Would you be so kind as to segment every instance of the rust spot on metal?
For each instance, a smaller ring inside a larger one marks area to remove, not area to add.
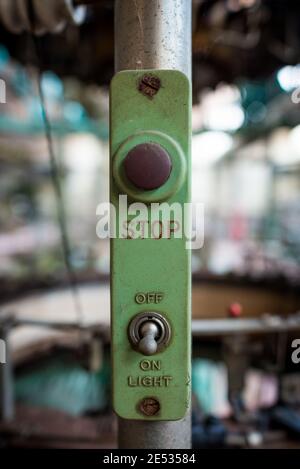
[[[155,398],[151,397],[147,397],[142,400],[139,406],[140,411],[146,416],[152,416],[156,415],[159,411],[160,409],[160,405],[159,401]]]
[[[149,97],[151,99],[156,95],[159,90],[161,86],[161,82],[159,78],[157,76],[149,74],[145,74],[141,79],[139,82],[138,90],[145,96]]]

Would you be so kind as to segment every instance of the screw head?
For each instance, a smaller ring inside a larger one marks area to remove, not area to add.
[[[138,88],[141,93],[151,99],[157,94],[161,86],[161,82],[159,78],[158,77],[151,74],[144,74],[139,83],[139,87]]]
[[[139,407],[141,412],[146,416],[153,416],[157,414],[158,413],[160,409],[160,405],[159,401],[156,398],[148,397],[142,400]]]
[[[169,178],[172,168],[172,163],[168,153],[160,144],[150,142],[146,143],[140,144],[131,149],[125,158],[124,165],[125,173],[130,182],[140,189],[147,190],[152,190],[161,187]]]

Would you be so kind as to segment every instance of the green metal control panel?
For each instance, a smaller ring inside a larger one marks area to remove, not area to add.
[[[170,70],[139,70],[119,72],[112,80],[110,94],[111,216],[111,293],[112,327],[113,393],[113,407],[120,417],[128,419],[159,420],[177,420],[184,417],[190,405],[191,381],[190,365],[191,355],[190,347],[191,293],[190,266],[190,251],[187,247],[186,227],[190,223],[188,211],[183,209],[190,199],[191,86],[188,78],[182,72]]]

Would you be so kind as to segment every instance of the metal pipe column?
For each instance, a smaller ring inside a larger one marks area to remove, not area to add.
[[[11,324],[11,321],[8,319],[4,319],[0,321],[0,345],[1,349],[0,376],[0,420],[7,422],[13,420],[15,412],[14,403],[14,397],[13,374],[12,363],[9,348],[8,338]],[[3,359],[4,363],[1,363]]]
[[[150,69],[173,69],[182,71],[191,79],[191,22],[192,0],[115,0],[115,68],[116,72],[123,70]],[[152,422],[127,420],[119,419],[119,448],[126,449],[134,448],[159,449],[187,449],[191,447],[191,418],[189,412],[184,419],[179,421]]]
[[[192,26],[191,22],[192,0],[115,0],[115,71],[143,69],[173,69],[182,71],[191,79],[191,30]]]

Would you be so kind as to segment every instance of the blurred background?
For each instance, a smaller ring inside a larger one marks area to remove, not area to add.
[[[300,335],[300,3],[287,0],[194,0],[193,5],[193,111],[192,170],[194,202],[203,202],[205,207],[205,243],[202,249],[192,252],[193,284],[193,440],[195,447],[300,447],[300,364],[292,355],[296,348],[295,341]],[[0,364],[1,394],[0,447],[116,447],[116,424],[110,401],[109,302],[109,242],[96,237],[97,204],[108,201],[108,143],[109,127],[108,86],[114,72],[114,5],[112,0],[98,0],[85,7],[80,6],[72,19],[42,25],[37,38],[25,31],[16,9],[0,1],[0,333],[7,342],[6,365]]]

